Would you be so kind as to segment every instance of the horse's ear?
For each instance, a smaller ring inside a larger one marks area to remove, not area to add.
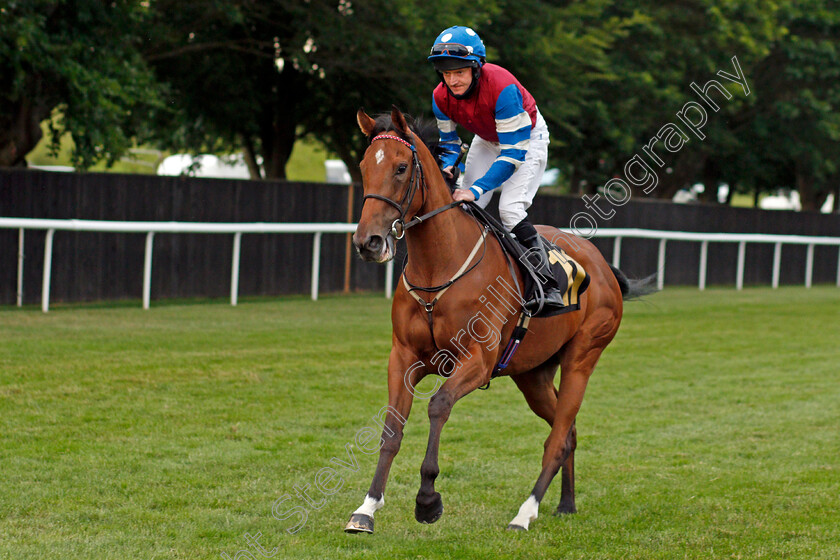
[[[363,108],[360,108],[357,112],[357,121],[362,132],[367,136],[371,136],[375,126],[375,121],[373,118],[366,114]]]
[[[403,114],[396,106],[397,105],[392,105],[392,109],[391,116],[392,122],[396,130],[405,136],[408,136],[409,127]]]

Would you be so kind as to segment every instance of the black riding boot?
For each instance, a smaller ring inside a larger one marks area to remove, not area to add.
[[[542,280],[542,285],[545,296],[542,309],[540,314],[544,314],[550,311],[565,307],[563,300],[563,295],[551,271],[547,253],[539,235],[533,225],[525,219],[518,224],[511,230],[526,251],[528,262]],[[529,312],[535,312],[539,307],[538,291],[524,306]]]

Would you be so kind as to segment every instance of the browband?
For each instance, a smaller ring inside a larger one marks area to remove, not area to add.
[[[398,141],[404,144],[408,147],[413,151],[415,151],[415,147],[409,142],[397,136],[386,134],[382,134],[375,137],[371,140],[371,143],[377,140],[382,139],[390,139]]]

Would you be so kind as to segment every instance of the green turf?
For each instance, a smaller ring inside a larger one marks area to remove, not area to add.
[[[434,526],[415,523],[412,512],[429,424],[422,403],[416,404],[390,478],[385,508],[376,514],[376,535],[345,535],[341,529],[366,492],[377,459],[353,447],[358,473],[335,466],[330,459],[348,460],[346,446],[387,401],[384,368],[390,344],[389,303],[380,296],[327,297],[316,303],[300,298],[248,301],[233,309],[221,302],[156,304],[148,311],[122,305],[56,307],[48,315],[34,309],[0,309],[0,558],[123,559],[132,558],[247,559],[245,534],[261,533],[260,542],[278,558],[476,558],[579,559],[840,558],[840,336],[840,290],[833,287],[766,289],[668,289],[644,302],[627,305],[623,327],[595,370],[578,421],[577,516],[551,517],[560,495],[556,479],[528,533],[511,533],[504,529],[528,494],[538,474],[546,425],[531,414],[510,379],[494,380],[490,391],[473,393],[457,405],[443,433],[437,489],[444,495],[445,515]],[[282,511],[305,503],[294,494],[294,486],[313,485],[318,472],[331,464],[341,473],[341,488],[310,511],[304,527],[293,535],[284,531],[297,520],[272,518],[272,503],[289,493]]]

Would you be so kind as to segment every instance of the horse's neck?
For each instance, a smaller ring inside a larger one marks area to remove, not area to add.
[[[406,231],[406,243],[408,254],[408,278],[412,283],[427,286],[439,285],[449,281],[467,259],[481,233],[481,229],[459,207],[441,213]],[[439,182],[433,177],[426,196],[426,201],[418,214],[429,212],[453,202],[441,177]]]

